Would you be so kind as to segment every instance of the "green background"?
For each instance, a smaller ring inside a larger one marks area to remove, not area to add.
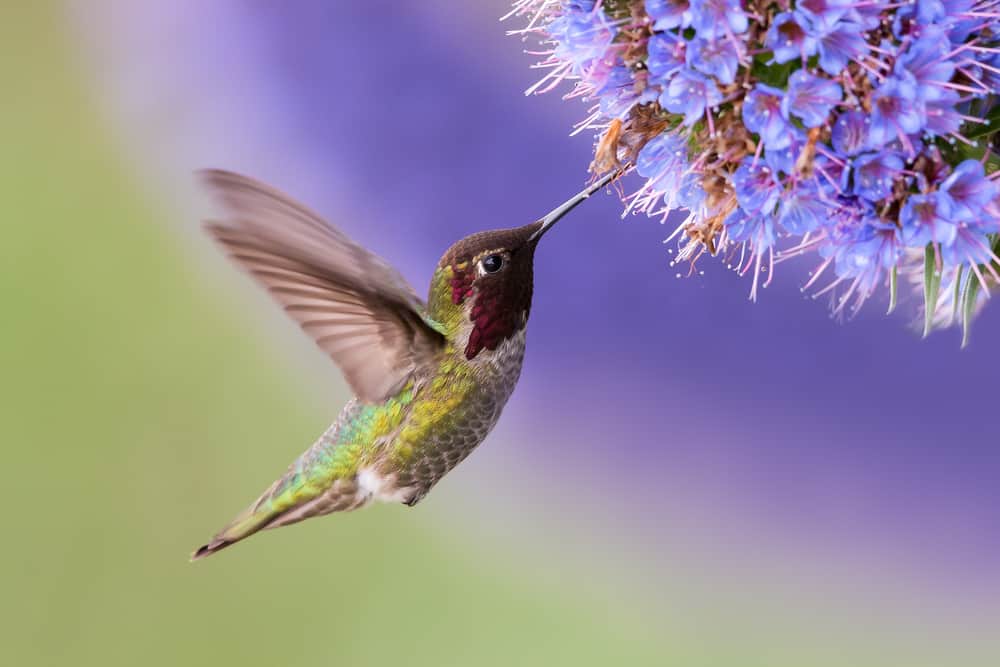
[[[290,459],[332,414],[310,405],[253,323],[187,265],[183,243],[168,228],[173,211],[159,209],[144,198],[81,78],[60,8],[29,2],[0,19],[0,69],[5,86],[0,107],[3,238],[0,242],[0,298],[5,306],[0,341],[0,430],[5,456],[7,522],[3,553],[2,653],[6,664],[143,665],[242,664],[465,664],[513,664],[525,659],[600,664],[623,656],[652,658],[656,646],[615,610],[587,603],[582,595],[521,577],[517,568],[428,525],[427,515],[384,506],[309,530],[293,529],[255,539],[253,548],[190,565],[186,556],[278,473],[270,452],[281,442]],[[343,390],[329,400],[337,406],[347,398]]]
[[[528,539],[505,545],[452,507],[461,503],[459,487],[437,494],[415,510],[384,506],[270,534],[201,563],[189,564],[186,556],[258,491],[321,430],[347,396],[342,384],[328,397],[311,393],[255,316],[192,257],[194,244],[177,221],[188,206],[171,207],[149,196],[120,149],[121,138],[107,125],[59,5],[25,3],[0,15],[0,191],[2,195],[0,371],[0,435],[5,455],[3,495],[7,518],[0,560],[3,581],[0,656],[9,665],[355,665],[668,664],[696,666],[995,664],[996,642],[958,617],[953,626],[929,628],[902,597],[892,605],[851,593],[832,602],[795,593],[795,576],[735,573],[723,582],[707,575],[725,567],[663,571],[647,586],[630,578],[635,556],[627,544],[605,545],[602,553],[542,550]]]

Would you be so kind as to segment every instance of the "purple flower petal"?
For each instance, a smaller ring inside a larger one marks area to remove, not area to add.
[[[909,196],[900,213],[901,237],[904,244],[910,247],[923,247],[932,241],[947,246],[952,244],[956,237],[957,226],[952,216],[952,207],[949,199],[936,192],[925,194],[914,194]]]
[[[828,205],[822,200],[814,187],[806,184],[801,184],[781,200],[778,217],[779,224],[787,231],[796,235],[803,235],[818,229],[829,216]]]
[[[793,12],[783,12],[776,16],[766,35],[766,46],[772,50],[775,62],[783,63],[798,59],[804,59],[815,54],[818,46],[814,37],[810,35],[801,16]]]
[[[854,159],[853,165],[854,193],[872,202],[877,202],[889,196],[892,192],[892,188],[904,165],[902,159],[896,154],[890,152],[867,153]]]
[[[926,120],[925,105],[919,96],[916,82],[911,74],[907,72],[897,75],[887,78],[872,94],[872,110],[869,136],[870,148],[878,150],[896,138],[906,141],[908,134],[917,134],[922,130]]]
[[[690,0],[690,10],[692,17],[692,24],[698,36],[706,39],[725,38],[730,35],[741,34],[748,29],[748,18],[741,5],[740,0]]]
[[[954,170],[942,183],[939,189],[942,195],[954,209],[954,213],[957,218],[963,220],[974,220],[983,216],[983,210],[998,194],[998,188],[995,182],[987,178],[982,164],[978,161],[969,159],[962,162]]]
[[[732,177],[733,185],[738,203],[743,210],[752,215],[761,214],[770,215],[774,210],[781,192],[777,178],[777,174],[768,165],[758,162],[755,166],[753,157],[747,156],[743,160]]]
[[[684,139],[676,133],[664,133],[655,137],[646,144],[639,153],[636,160],[636,170],[642,176],[656,183],[658,189],[674,189],[678,187],[681,176],[687,167],[687,151]]]
[[[672,78],[667,89],[660,97],[660,102],[668,111],[684,114],[684,124],[690,126],[702,118],[707,107],[715,106],[721,102],[722,96],[714,81],[696,72],[689,70],[683,70]]]
[[[749,214],[738,208],[724,222],[730,240],[740,243],[744,242],[748,243],[754,252],[759,253],[768,249],[775,243],[776,239],[773,215],[759,215]]]
[[[854,156],[863,151],[868,144],[868,116],[860,110],[853,110],[839,115],[833,124],[831,140],[835,150],[843,156]]]
[[[959,95],[951,91],[947,91],[948,94],[925,104],[926,123],[923,131],[932,136],[945,136],[957,132],[960,128],[964,121],[962,114],[957,111],[956,107],[959,103]]]
[[[895,63],[894,71],[898,74],[909,72],[917,84],[917,92],[925,102],[939,99],[951,91],[943,85],[954,77],[956,64],[946,57],[952,49],[950,42],[941,30],[931,26],[922,33],[921,37],[912,42]]]
[[[782,113],[782,100],[785,94],[782,90],[763,84],[758,84],[745,97],[742,113],[744,124],[749,131],[759,134],[766,148],[780,149],[788,146],[791,141],[791,126]]]
[[[858,219],[847,220],[833,229],[827,243],[820,248],[821,255],[835,258],[834,267],[838,277],[857,280],[862,293],[869,292],[875,287],[885,271],[895,266],[902,255],[904,250],[895,225],[884,223],[869,213]]]
[[[806,128],[817,127],[827,122],[830,112],[843,98],[843,88],[837,83],[825,78],[816,76],[803,69],[795,71],[789,78],[788,91],[782,102],[782,112],[786,119],[791,115],[797,116]]]
[[[653,29],[657,31],[663,31],[678,28],[687,28],[691,23],[690,3],[686,0],[645,0],[645,7],[647,15],[654,20]]]
[[[799,0],[796,4],[796,8],[805,18],[810,28],[816,33],[822,33],[827,32],[834,28],[843,16],[850,10],[854,0]]]
[[[697,37],[688,43],[686,51],[688,65],[699,72],[716,77],[721,84],[730,84],[734,82],[739,63],[741,42],[723,38],[715,40],[708,40]]]
[[[869,51],[869,46],[864,36],[864,27],[857,23],[844,21],[839,23],[834,30],[821,34],[818,38],[819,66],[823,71],[832,76],[837,76],[845,69],[848,63],[861,57]]]
[[[686,42],[672,32],[654,34],[647,43],[648,56],[647,61],[647,67],[653,77],[665,83],[678,71],[686,65],[685,53],[686,49]]]

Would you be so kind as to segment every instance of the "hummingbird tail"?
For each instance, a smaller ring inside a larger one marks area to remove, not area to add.
[[[277,517],[272,513],[265,513],[255,512],[253,506],[235,519],[227,526],[217,534],[206,544],[198,548],[191,556],[191,561],[200,560],[240,541],[269,526]]]
[[[219,532],[206,544],[197,549],[191,556],[191,561],[200,560],[232,545],[262,530],[282,527],[311,517],[359,508],[371,500],[372,493],[360,486],[356,466],[351,458],[353,448],[338,449],[333,441],[340,424],[339,420],[308,450],[289,466],[284,475],[279,478],[248,507]]]
[[[191,561],[194,561],[202,559],[219,551],[236,542],[214,537],[212,541],[198,548],[191,556]]]
[[[368,503],[372,494],[361,489],[353,475],[346,479],[325,480],[321,485],[310,485],[303,482],[293,467],[288,474],[278,480],[254,503],[218,533],[206,544],[197,549],[191,556],[192,561],[203,559],[262,530],[286,526],[314,516],[357,509]]]

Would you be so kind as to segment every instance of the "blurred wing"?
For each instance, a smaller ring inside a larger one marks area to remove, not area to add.
[[[443,337],[422,318],[423,304],[400,274],[386,262],[361,247],[312,212],[280,192],[248,178],[228,172],[212,170],[200,174],[209,191],[225,206],[226,220],[206,222],[206,228],[230,257],[263,285],[317,343],[337,363],[360,401],[379,402],[400,389],[419,366],[429,362],[443,344]]]

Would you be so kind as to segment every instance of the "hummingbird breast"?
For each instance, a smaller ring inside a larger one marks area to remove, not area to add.
[[[519,378],[525,352],[525,336],[523,328],[491,351],[484,351],[470,362],[459,352],[445,357],[436,372],[424,379],[416,393],[408,416],[376,465],[379,493],[375,496],[387,500],[397,500],[413,505],[426,495],[433,486],[482,442],[495,425]]]
[[[253,504],[249,515],[266,517],[265,527],[274,528],[322,514],[357,509],[374,500],[415,504],[445,475],[481,443],[495,425],[518,380],[524,356],[525,342],[523,329],[491,351],[484,351],[472,361],[466,360],[461,347],[449,346],[435,368],[416,378],[397,395],[380,404],[368,404],[352,398],[326,432]]]

